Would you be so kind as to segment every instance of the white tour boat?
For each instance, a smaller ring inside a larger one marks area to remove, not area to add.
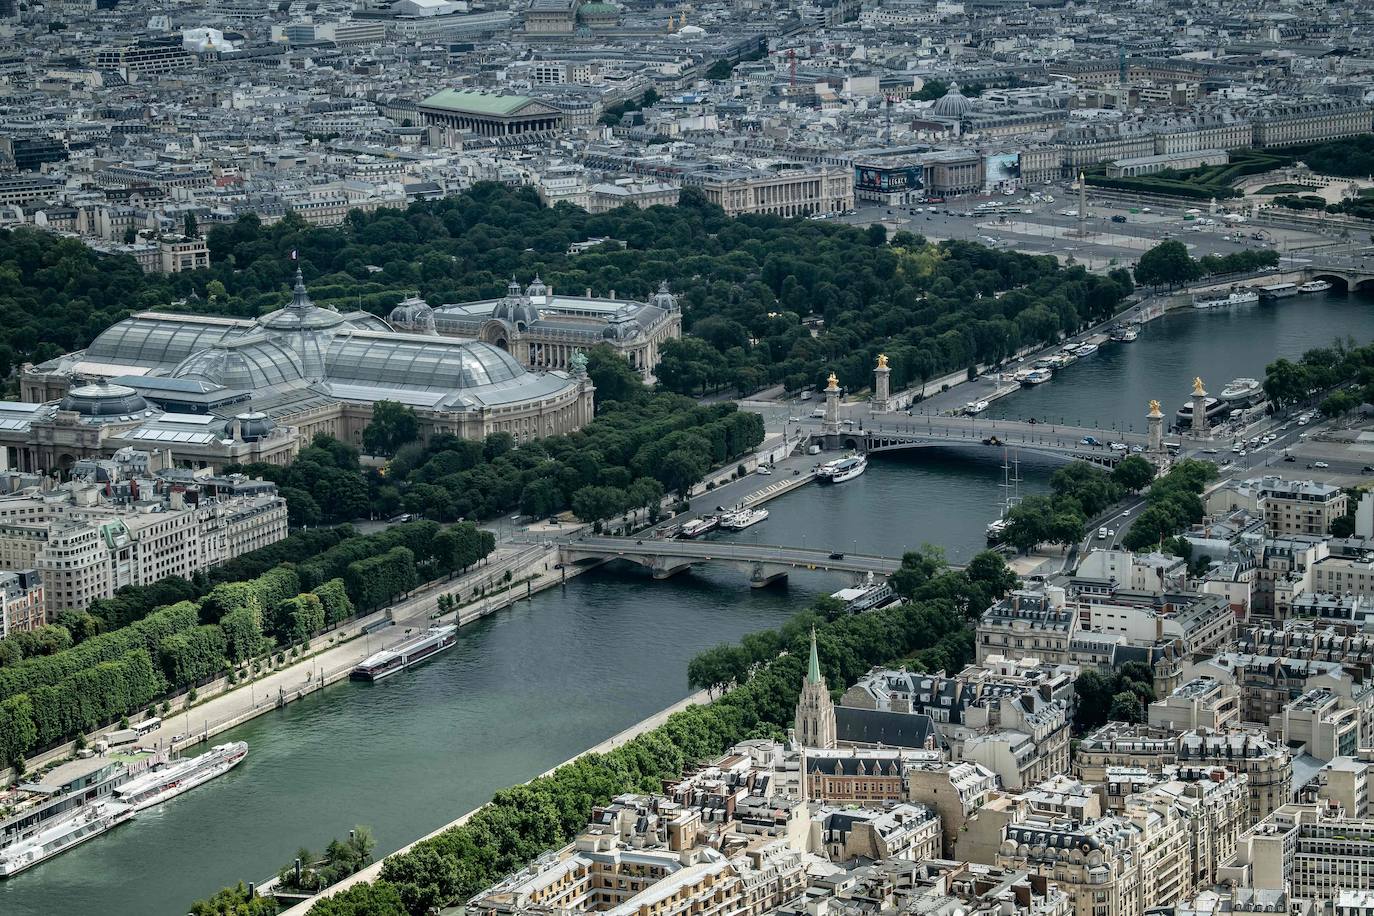
[[[822,483],[839,483],[854,479],[864,473],[867,463],[866,457],[862,455],[854,455],[826,463],[817,471],[817,480]]]

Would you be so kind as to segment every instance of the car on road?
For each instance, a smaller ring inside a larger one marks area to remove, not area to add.
[[[1128,447],[1125,443],[1117,442],[1113,442],[1108,446],[1112,451],[1121,452],[1128,452]]]
[[[1324,461],[1314,461],[1311,466],[1317,469],[1325,469],[1329,468],[1329,464]]]
[[[1101,445],[1101,442],[1093,436],[1089,435],[1083,437],[1079,440],[1079,444],[1096,447]]]
[[[1295,456],[1291,455],[1285,455],[1283,459],[1284,462],[1295,462],[1296,460]]]
[[[1109,539],[1115,537],[1116,533],[1116,529],[1108,529],[1107,535]]]
[[[756,474],[764,476],[772,475],[772,471],[769,467],[761,465],[756,470]]]
[[[1366,465],[1361,468],[1361,473],[1374,473],[1374,465]]]
[[[1118,215],[1120,214],[1111,216],[1111,221],[1114,223],[1127,223],[1127,218],[1123,215]]]
[[[1145,447],[1137,444],[1131,447],[1130,451],[1134,454],[1141,454],[1145,452]]]
[[[1218,454],[1218,449],[1213,448],[1202,449],[1202,453],[1210,455]]]
[[[841,552],[831,552],[829,555],[829,559],[834,560],[842,560],[845,558],[845,554]]]
[[[1105,527],[1099,527],[1096,535],[1098,539],[1106,539],[1108,536],[1108,529]]]

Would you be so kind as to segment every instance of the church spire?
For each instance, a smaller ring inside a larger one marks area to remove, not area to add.
[[[811,631],[809,660],[808,667],[807,682],[814,684],[818,684],[822,682],[822,678],[818,658],[815,630],[813,626]]]
[[[811,636],[807,675],[801,689],[795,713],[794,730],[795,739],[802,748],[832,748],[836,746],[837,726],[833,703],[820,669],[814,627]]]

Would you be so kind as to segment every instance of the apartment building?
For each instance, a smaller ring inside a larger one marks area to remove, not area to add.
[[[1088,787],[1063,778],[1051,784],[1067,791],[1048,792],[1043,788],[1020,796],[1026,804],[1004,829],[1005,839],[997,853],[996,864],[1028,870],[1058,885],[1069,897],[1076,916],[1128,916],[1189,899],[1199,887],[1212,884],[1217,855],[1231,855],[1249,813],[1243,778],[1223,767],[1169,766],[1150,787],[1126,797],[1117,812],[1102,816],[1097,805],[1097,795]]]
[[[25,569],[13,572],[0,572],[0,639],[17,632],[37,629],[46,622],[46,611],[42,575],[36,569]]]
[[[1259,488],[1260,507],[1263,511],[1267,529],[1272,536],[1305,535],[1324,537],[1329,534],[1331,522],[1347,514],[1348,498],[1342,488],[1312,481],[1287,480],[1277,477],[1264,477]]]
[[[907,800],[924,804],[935,810],[941,821],[945,857],[954,856],[956,841],[961,835],[967,822],[984,808],[997,792],[998,779],[992,772],[976,763],[916,762],[907,768]]]
[[[1362,102],[1326,98],[1256,106],[1249,114],[1254,126],[1254,145],[1262,148],[1324,142],[1367,133],[1371,131],[1371,109]]]
[[[1248,794],[1248,823],[1254,823],[1291,799],[1293,772],[1292,758],[1286,747],[1265,737],[1237,731],[1215,732],[1196,730],[1180,733],[1139,725],[1109,723],[1084,737],[1075,756],[1074,774],[1085,782],[1099,784],[1109,783],[1116,768],[1137,768],[1147,773],[1163,773],[1168,766],[1223,767],[1244,776]]]
[[[1183,823],[1183,833],[1188,837],[1191,879],[1194,889],[1212,887],[1216,882],[1217,866],[1232,856],[1241,835],[1249,823],[1249,795],[1245,777],[1226,767],[1181,765],[1165,768],[1161,776],[1163,781],[1140,792],[1135,797],[1148,804],[1170,804],[1178,811]],[[1128,805],[1134,800],[1127,798]]]
[[[1342,891],[1374,891],[1374,820],[1329,812],[1319,805],[1285,804],[1242,834],[1234,854],[1217,870],[1220,881],[1263,890],[1286,891],[1294,897],[1332,903]]]
[[[932,859],[916,862],[899,859],[888,859],[870,863],[863,861],[843,867],[833,866],[830,874],[812,879],[804,896],[777,911],[777,916],[815,916],[822,913],[844,913],[853,916],[881,916],[895,912],[936,916],[1069,916],[1071,910],[1068,895],[1039,875],[961,860]]]
[[[1353,755],[1339,756],[1328,761],[1317,774],[1314,783],[1304,788],[1312,791],[1317,799],[1339,808],[1349,818],[1365,818],[1370,812],[1370,784],[1374,774],[1374,748],[1361,748]]]
[[[1142,850],[1164,830],[1158,822],[1148,824],[1156,834],[1146,839],[1139,824],[1116,816],[1101,818],[1086,824],[1039,814],[1032,814],[1023,820],[1007,827],[994,864],[1007,869],[1022,870],[1051,882],[1067,895],[1073,916],[1140,916],[1142,912]],[[1171,841],[1171,848],[1176,850],[1177,842]],[[1150,901],[1159,905],[1169,901]],[[1169,824],[1170,833],[1177,826]]]
[[[1149,704],[1147,721],[1151,727],[1175,731],[1187,731],[1197,729],[1224,730],[1240,723],[1239,692],[1235,686],[1208,678],[1194,678],[1180,685],[1166,696]]]
[[[1043,591],[1023,589],[1013,592],[987,609],[980,617],[976,633],[976,662],[982,666],[991,656],[1018,658],[1032,656],[1050,665],[1073,664],[1072,644],[1079,632],[1079,617],[1076,611],[1065,604],[1064,589],[1047,589]]]
[[[823,854],[832,861],[847,861],[860,857],[871,859],[901,859],[916,862],[939,857],[941,848],[941,823],[935,812],[926,806],[902,803],[881,808],[863,808],[819,806],[811,818],[809,849],[814,853]]]
[[[213,478],[190,488],[146,481],[137,498],[105,498],[105,487],[77,480],[47,494],[24,492],[0,499],[0,567],[17,571],[33,569],[40,575],[47,618],[65,609],[83,609],[96,599],[109,597],[122,586],[148,584],[173,575],[189,579],[197,572],[282,539],[287,535],[287,506],[271,484],[262,484],[239,496],[226,492],[211,494]]]
[[[847,714],[851,708],[926,718],[939,746],[947,749],[953,759],[981,764],[995,774],[1008,788],[1024,788],[1067,770],[1074,669],[1066,666],[1053,667],[990,655],[987,666],[970,665],[953,678],[894,670],[873,670],[844,694],[836,714]]]
[[[1343,697],[1327,687],[1316,687],[1291,702],[1279,713],[1271,717],[1269,724],[1269,735],[1291,748],[1302,748],[1305,753],[1323,761],[1352,756],[1359,750],[1361,735],[1360,706],[1347,703]]]
[[[190,68],[195,64],[195,57],[178,42],[157,40],[144,40],[125,46],[100,49],[95,54],[91,65],[98,70],[121,72],[125,77],[143,75],[160,75]]]
[[[1241,721],[1270,726],[1301,697],[1315,690],[1324,690],[1331,694],[1339,708],[1354,710],[1357,720],[1359,742],[1374,741],[1374,681],[1367,679],[1358,667],[1348,666],[1343,658],[1303,658],[1226,652],[1190,667],[1193,674],[1235,685],[1239,692]]]
[[[162,273],[176,273],[209,268],[209,252],[206,240],[200,237],[192,238],[180,235],[160,236],[156,247],[157,257],[157,270]]]

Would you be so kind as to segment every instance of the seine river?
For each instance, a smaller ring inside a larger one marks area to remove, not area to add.
[[[487,800],[494,790],[534,775],[687,695],[686,662],[696,651],[781,622],[812,598],[847,584],[842,578],[812,573],[795,576],[784,586],[751,591],[742,571],[710,567],[661,583],[631,569],[598,570],[462,630],[454,650],[374,687],[343,683],[227,733],[220,740],[246,740],[252,751],[238,769],[0,886],[0,913],[11,916],[181,916],[190,902],[236,880],[262,881],[291,859],[300,844],[318,849],[356,824],[370,825],[384,854]],[[1108,425],[1123,418],[1138,429],[1151,396],[1175,410],[1199,374],[1214,391],[1236,376],[1261,377],[1266,363],[1348,335],[1363,343],[1374,338],[1374,303],[1354,297],[1308,297],[1226,311],[1176,314],[1149,324],[1133,344],[1111,344],[1058,374],[1052,382],[995,403],[989,413],[1001,417],[1033,416]],[[952,561],[965,560],[982,546],[983,527],[999,510],[1002,470],[983,452],[938,451],[876,458],[864,476],[836,488],[804,488],[769,504],[770,519],[734,537],[757,542],[895,554],[925,543],[941,544]],[[1051,465],[1022,461],[1022,493],[1043,492]]]

